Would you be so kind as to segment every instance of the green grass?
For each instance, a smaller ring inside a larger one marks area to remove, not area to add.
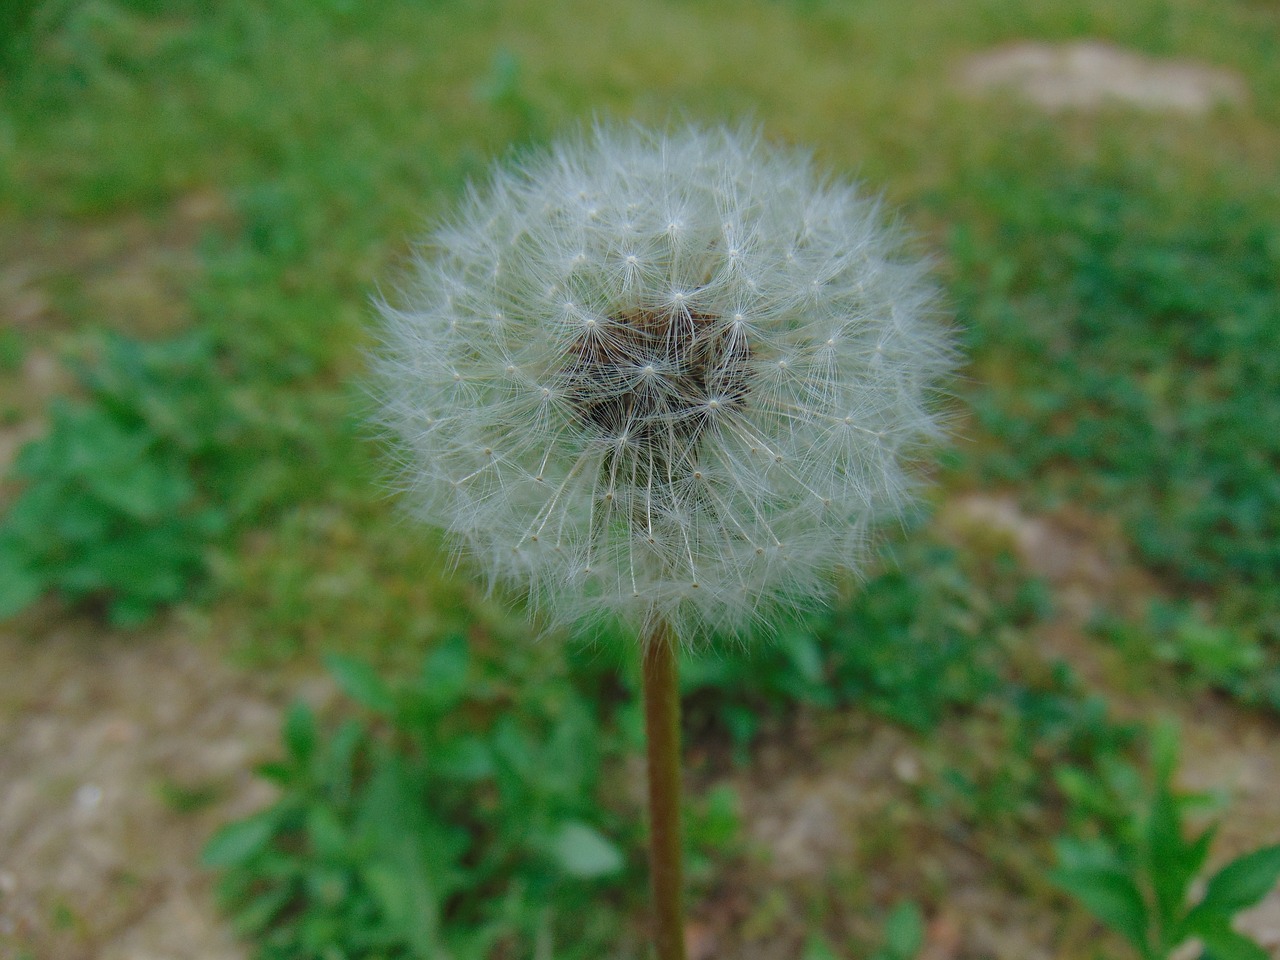
[[[1280,295],[1273,280],[1280,270],[1280,194],[1241,182],[1205,185],[1197,196],[1180,173],[1148,163],[1120,163],[1109,166],[1055,167],[1032,179],[1015,169],[993,169],[974,186],[978,200],[996,221],[989,227],[957,226],[951,244],[962,316],[972,330],[979,366],[1013,373],[974,397],[979,421],[1002,442],[1002,450],[987,453],[980,467],[989,477],[1019,483],[1037,479],[1052,490],[1123,516],[1127,532],[1143,562],[1181,582],[1211,588],[1234,581],[1268,592],[1280,577],[1280,394]]]
[[[28,368],[64,354],[84,359],[86,384],[69,402],[86,413],[78,437],[146,428],[151,458],[187,485],[142,518],[185,549],[162,597],[208,608],[207,629],[245,669],[308,670],[335,649],[407,678],[442,637],[461,631],[488,657],[486,677],[528,657],[523,614],[449,571],[439,540],[398,518],[364,431],[363,368],[371,294],[393,280],[411,241],[493,159],[599,117],[756,121],[770,137],[812,145],[822,162],[881,188],[938,261],[972,360],[958,389],[968,415],[941,479],[940,504],[977,487],[1011,493],[1034,511],[1113,519],[1151,594],[1095,623],[1096,641],[1171,699],[1210,687],[1265,715],[1280,706],[1280,231],[1280,14],[1259,0],[872,2],[868,0],[755,0],[749,3],[439,2],[48,0],[6,7],[0,65],[0,316],[37,315],[0,331],[0,407],[6,424],[40,421],[56,391],[28,388]],[[1065,909],[1034,875],[1059,829],[1118,829],[1137,801],[1142,733],[1115,719],[1106,696],[1033,645],[1057,597],[1007,561],[1006,543],[914,533],[831,615],[784,626],[776,645],[690,662],[686,674],[690,750],[727,777],[770,737],[811,715],[898,725],[935,764],[921,786],[899,798],[906,829],[866,840],[905,857],[935,833],[971,833],[987,862],[1028,882],[1039,910]],[[1154,56],[1196,58],[1240,72],[1251,100],[1198,119],[1108,109],[1049,117],[1001,98],[977,99],[956,88],[956,67],[967,54],[1021,39],[1104,39]],[[849,891],[832,884],[762,906],[742,925],[842,956],[884,940],[871,917],[905,896],[936,908],[946,897],[933,881],[899,870],[908,890]],[[593,712],[627,700],[626,645],[603,641],[562,661],[553,637],[539,647],[526,706],[535,713],[583,708],[617,764],[634,748],[635,716]],[[274,822],[295,919],[321,938],[334,922],[357,940],[376,925],[377,883],[344,846],[337,872],[356,894],[332,902],[332,875],[310,880],[295,819]],[[574,785],[570,820],[617,825],[630,873],[551,898],[567,911],[600,895],[610,904],[593,943],[637,930],[637,855],[618,801],[594,779]],[[509,948],[550,922],[517,898],[508,918],[493,919],[501,872],[473,872],[439,915],[493,920]],[[513,878],[551,883],[545,846],[523,844],[499,804],[470,835],[475,848],[503,850]],[[179,350],[193,331],[211,359],[202,367],[101,387],[134,359]],[[365,718],[360,748],[428,790],[435,773],[404,758],[384,719]],[[83,478],[48,470],[50,516],[84,506]],[[133,312],[108,294],[117,276],[135,277],[165,310]],[[4,489],[12,505],[42,482],[29,458]],[[200,509],[220,516],[217,535],[189,533]],[[712,898],[729,869],[712,856],[703,879]],[[810,932],[776,920],[792,907],[815,917]],[[39,588],[73,582],[51,558]],[[111,364],[111,334],[137,339]],[[453,783],[449,810],[471,802]]]

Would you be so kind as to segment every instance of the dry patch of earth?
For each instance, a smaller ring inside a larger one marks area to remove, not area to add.
[[[1207,113],[1219,106],[1244,103],[1249,93],[1243,78],[1233,71],[1180,59],[1156,59],[1103,42],[1089,41],[1058,45],[1027,41],[983,53],[965,62],[958,73],[961,87],[976,92],[1010,90],[1045,110],[1092,109],[1111,103],[1146,109],[1196,115]]]
[[[53,960],[236,960],[246,954],[214,915],[209,877],[197,867],[199,849],[216,825],[260,807],[270,795],[252,773],[254,764],[274,754],[281,705],[252,678],[221,663],[217,653],[184,637],[178,628],[150,636],[95,635],[90,625],[70,623],[35,641],[8,630],[0,634],[0,956]]]
[[[215,191],[190,193],[175,200],[169,208],[150,216],[136,212],[95,223],[48,218],[29,230],[0,239],[0,323],[29,334],[72,322],[108,326],[145,336],[168,334],[180,328],[189,315],[189,286],[200,270],[199,242],[206,231],[231,225],[235,218],[225,198]]]

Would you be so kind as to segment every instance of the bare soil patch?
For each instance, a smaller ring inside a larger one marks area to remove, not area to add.
[[[1097,40],[1057,45],[1027,41],[976,55],[963,64],[958,74],[961,88],[982,93],[1007,89],[1045,110],[1094,109],[1112,103],[1152,110],[1195,115],[1204,114],[1221,105],[1243,103],[1249,94],[1243,78],[1233,71],[1181,59],[1156,59]]]
[[[189,286],[200,270],[199,242],[206,231],[229,226],[235,218],[225,197],[211,190],[178,197],[167,209],[151,215],[135,212],[97,222],[70,221],[51,217],[37,223],[33,229],[0,237],[0,324],[28,333],[88,322],[147,335],[164,335],[179,329],[189,317]]]
[[[35,641],[5,630],[0,638],[0,955],[58,960],[238,959],[246,954],[214,914],[209,876],[197,866],[199,850],[215,826],[264,804],[271,794],[251,769],[275,752],[280,708],[258,683],[219,662],[215,652],[186,638],[178,627],[147,637],[98,636],[90,624],[70,623]]]

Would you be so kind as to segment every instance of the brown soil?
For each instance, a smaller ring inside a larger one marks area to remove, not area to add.
[[[264,804],[270,793],[251,773],[255,763],[273,754],[281,708],[253,679],[224,665],[215,652],[189,641],[177,624],[158,634],[135,636],[100,635],[89,623],[64,623],[46,634],[30,616],[24,622],[37,639],[11,629],[0,632],[0,920],[0,956],[64,960],[144,960],[163,957],[226,960],[245,956],[212,909],[210,879],[197,865],[200,847],[215,826]]]
[[[1061,45],[1027,41],[983,53],[965,62],[958,73],[960,86],[978,92],[1009,90],[1045,110],[1092,109],[1111,103],[1146,109],[1188,114],[1204,114],[1221,105],[1245,102],[1248,91],[1243,79],[1233,71],[1184,60],[1159,60],[1095,40]]]
[[[229,228],[235,218],[225,198],[215,191],[186,193],[168,208],[151,215],[132,213],[96,223],[79,222],[70,230],[66,221],[48,217],[38,228],[0,238],[0,322],[26,334],[73,325],[91,317],[94,324],[129,330],[134,336],[156,336],[174,332],[189,318],[189,284],[200,268],[199,243],[206,231]]]

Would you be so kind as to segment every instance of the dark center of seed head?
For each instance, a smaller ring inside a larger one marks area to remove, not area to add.
[[[603,438],[623,440],[672,466],[692,461],[697,441],[712,417],[741,407],[750,389],[751,346],[714,315],[685,309],[634,309],[623,311],[587,331],[573,344],[564,373],[566,394],[580,423]]]

